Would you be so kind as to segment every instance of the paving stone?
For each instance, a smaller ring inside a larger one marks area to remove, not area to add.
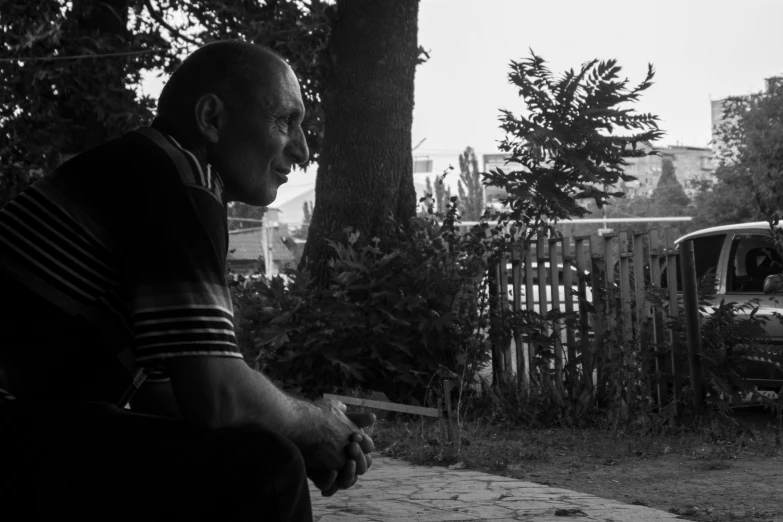
[[[389,458],[373,455],[373,468],[351,489],[339,492],[331,497],[323,497],[311,484],[311,494],[315,522],[514,522],[524,521],[547,522],[562,522],[567,519],[608,522],[652,522],[681,519],[673,514],[641,506],[630,505],[590,495],[521,480],[515,480],[470,470],[453,470],[416,466]],[[557,509],[579,509],[585,516],[567,517],[554,515]]]

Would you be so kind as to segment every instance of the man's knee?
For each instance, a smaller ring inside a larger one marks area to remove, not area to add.
[[[186,479],[196,490],[185,489],[205,493],[205,498],[212,498],[210,507],[203,506],[199,513],[202,517],[211,509],[225,519],[232,520],[308,521],[312,520],[309,495],[304,460],[299,450],[291,441],[271,431],[253,427],[222,428],[212,433],[205,447],[191,455],[185,468],[195,472]],[[208,476],[206,484],[202,481]]]

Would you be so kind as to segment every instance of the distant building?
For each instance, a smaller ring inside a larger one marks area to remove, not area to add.
[[[264,223],[262,227],[234,230],[229,232],[229,251],[227,259],[228,265],[232,271],[243,274],[251,274],[260,272],[270,277],[280,273],[287,268],[295,268],[298,261],[297,253],[301,256],[300,246],[290,235],[287,224],[279,222],[278,218],[280,213],[277,208],[269,208],[264,217]]]
[[[720,125],[726,121],[725,108],[725,104],[729,98],[724,98],[717,100],[711,100],[711,107],[712,140],[713,146],[717,148],[720,144],[716,131]],[[771,92],[775,86],[783,85],[783,76],[774,76],[765,79],[765,92]],[[747,94],[745,95],[737,95],[731,97],[738,98],[749,98],[755,95],[753,94]]]
[[[680,145],[656,147],[659,154],[636,158],[629,158],[625,173],[634,176],[638,180],[626,184],[630,197],[637,196],[650,196],[656,188],[662,172],[662,162],[666,157],[672,161],[677,179],[688,194],[692,192],[691,182],[704,179],[712,179],[714,170],[712,149],[708,148]],[[654,145],[644,144],[643,148],[651,151]]]
[[[624,170],[625,174],[633,176],[637,178],[635,181],[627,182],[625,186],[627,197],[644,196],[650,195],[656,187],[662,171],[661,161],[661,157],[653,155],[650,155],[637,158],[626,158],[628,164]],[[649,152],[655,147],[648,143],[642,143],[637,148]]]

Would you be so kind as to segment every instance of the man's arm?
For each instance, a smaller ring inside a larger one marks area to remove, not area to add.
[[[302,452],[309,469],[321,477],[332,476],[331,480],[323,477],[320,481],[311,476],[322,491],[333,493],[332,483],[337,480],[342,488],[351,487],[357,476],[363,474],[372,462],[367,454],[374,449],[371,439],[362,433],[361,429],[344,414],[344,409],[332,402],[315,404],[294,398],[282,392],[262,374],[252,369],[241,359],[230,357],[195,357],[172,357],[166,361],[171,378],[173,392],[183,419],[216,428],[245,425],[255,425],[277,432],[292,441]]]
[[[136,392],[133,396],[130,401],[131,408],[134,412],[143,413],[175,418],[182,418],[174,395],[170,381],[154,381],[146,380]]]

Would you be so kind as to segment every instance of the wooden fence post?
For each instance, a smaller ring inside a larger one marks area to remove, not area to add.
[[[646,277],[645,262],[648,258],[644,255],[644,237],[648,233],[633,233],[633,240],[634,295],[636,312],[635,321],[637,360],[637,364],[641,363],[641,357],[651,345],[648,338],[652,335],[649,318],[650,305],[645,297]],[[642,384],[646,394],[652,393],[653,389],[654,376],[650,376],[645,370],[642,374]]]
[[[667,265],[667,282],[669,293],[669,299],[670,315],[673,319],[679,316],[679,303],[677,274],[678,254],[674,247],[673,231],[667,228],[664,231],[664,236]],[[679,334],[673,329],[669,329],[671,352],[671,364],[673,375],[673,385],[674,407],[675,416],[679,418],[680,410],[680,402],[682,398],[682,371],[679,359],[680,345]]]
[[[499,308],[501,323],[505,322],[510,307],[508,289],[508,252],[502,252],[500,257],[499,268],[499,276],[498,280],[499,286],[500,306]],[[499,335],[498,339],[502,341],[501,351],[503,359],[503,381],[504,385],[514,384],[512,376],[513,370],[510,340],[507,336]],[[504,328],[500,330],[502,332]]]
[[[489,280],[489,334],[491,345],[493,387],[497,389],[501,389],[503,378],[505,373],[503,356],[501,344],[502,312],[502,299],[504,299],[504,295],[500,290],[500,265],[502,262],[502,257],[496,264],[490,267],[488,272]]]
[[[623,340],[624,341],[622,359],[628,353],[634,339],[630,277],[630,260],[632,254],[629,250],[628,232],[621,232],[619,235],[619,255],[620,301],[622,322]]]
[[[547,263],[546,252],[547,239],[543,237],[539,237],[537,241],[536,250],[537,266],[538,288],[538,297],[539,309],[538,311],[542,316],[546,314],[548,310],[547,287],[547,272],[545,264]]]
[[[598,379],[593,375],[598,372],[600,367],[600,363],[604,354],[604,336],[605,332],[604,319],[606,312],[605,302],[606,300],[606,291],[604,287],[604,282],[606,278],[605,271],[605,265],[602,266],[600,260],[601,259],[600,236],[591,236],[590,247],[591,271],[591,280],[593,303],[595,309],[594,324],[594,346],[592,352],[592,365],[590,379],[594,387],[598,384]]]
[[[693,240],[682,242],[680,260],[682,279],[684,315],[685,321],[690,379],[693,393],[693,402],[694,412],[698,417],[704,412],[705,393],[703,379],[703,373],[700,356],[702,349],[700,326],[700,318],[698,300],[698,284],[696,271]]]
[[[583,380],[588,389],[592,391],[593,385],[592,375],[593,373],[593,364],[592,349],[589,336],[589,317],[587,309],[587,284],[588,260],[585,256],[590,254],[590,252],[585,252],[585,243],[587,240],[589,246],[590,236],[580,236],[575,239],[576,259],[578,272],[577,277],[579,301],[579,317]],[[593,301],[595,301],[595,289],[593,289]]]
[[[535,309],[534,280],[533,271],[533,255],[532,251],[533,241],[525,241],[524,246],[525,281],[526,297],[526,309],[533,312]],[[531,343],[527,343],[528,358],[527,363],[529,375],[532,380],[532,374],[535,369],[536,346]]]
[[[574,259],[571,250],[570,238],[564,238],[562,244],[563,273],[564,305],[566,313],[570,316],[574,313],[574,301],[573,288],[574,284],[572,267]],[[576,390],[576,383],[578,382],[576,368],[576,351],[574,330],[572,324],[566,324],[567,361],[568,375],[571,380],[571,391]]]
[[[549,286],[551,294],[551,310],[557,309],[562,312],[560,294],[560,285],[558,269],[558,263],[557,246],[560,239],[558,238],[549,239]],[[563,349],[561,335],[561,325],[559,320],[555,320],[553,324],[552,338],[554,339],[553,352],[554,352],[555,378],[556,385],[562,394],[564,384],[563,381]]]
[[[652,283],[657,286],[661,286],[661,259],[666,259],[661,250],[658,234],[658,229],[652,229],[649,234],[650,246],[647,260],[650,267],[650,274]],[[659,413],[667,402],[668,404],[667,374],[666,370],[667,366],[665,357],[659,352],[655,359],[655,364],[657,380],[657,394]],[[656,306],[652,310],[652,317],[653,325],[652,330],[653,342],[657,351],[661,350],[659,344],[664,338],[664,321],[661,308]]]
[[[513,296],[513,308],[516,313],[521,310],[522,268],[522,257],[524,250],[524,243],[520,241],[513,244],[511,252]],[[516,365],[517,387],[526,392],[529,390],[530,379],[528,357],[525,343],[523,343],[521,334],[515,335]]]
[[[450,379],[443,380],[444,394],[444,398],[446,409],[447,437],[447,438],[450,443],[453,439],[452,418],[451,395],[452,383]]]

